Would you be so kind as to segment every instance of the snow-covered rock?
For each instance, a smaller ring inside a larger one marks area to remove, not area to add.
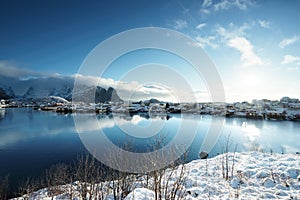
[[[264,180],[262,184],[264,187],[269,188],[274,187],[276,185],[274,181],[269,178],[268,178]]]
[[[270,176],[270,172],[263,170],[265,171],[259,171],[257,174],[257,178],[265,178]]]
[[[298,169],[294,168],[288,168],[286,171],[289,175],[291,178],[295,179],[299,176],[300,172],[300,171],[299,167]]]
[[[242,181],[241,180],[237,178],[233,178],[230,182],[230,186],[235,189],[238,189],[242,183]]]

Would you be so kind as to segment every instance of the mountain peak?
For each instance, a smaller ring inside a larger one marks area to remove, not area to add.
[[[33,98],[37,97],[36,94],[35,90],[31,85],[24,94],[23,97],[24,98]]]

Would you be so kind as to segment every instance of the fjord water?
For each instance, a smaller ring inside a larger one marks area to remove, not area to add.
[[[8,174],[12,186],[16,186],[19,181],[28,176],[38,176],[47,168],[54,164],[61,162],[69,163],[76,159],[78,155],[86,151],[79,134],[77,133],[73,117],[82,117],[84,124],[90,132],[96,133],[101,129],[109,140],[116,145],[124,144],[124,140],[132,145],[132,151],[139,152],[151,151],[151,143],[157,139],[157,135],[165,135],[164,144],[170,143],[175,136],[184,117],[187,127],[197,125],[196,133],[192,143],[189,149],[188,160],[197,159],[199,151],[210,124],[216,117],[195,115],[191,114],[185,115],[176,114],[167,116],[127,115],[106,115],[84,114],[58,114],[54,112],[46,112],[30,109],[32,108],[9,108],[0,111],[0,178]],[[284,149],[285,152],[295,153],[300,151],[300,123],[288,121],[270,121],[254,120],[242,118],[226,118],[218,117],[218,120],[223,120],[223,127],[219,138],[216,144],[210,153],[210,157],[216,155],[222,151],[221,147],[224,141],[224,137],[229,134],[232,136],[232,145],[237,144],[237,151],[249,151],[259,144],[266,152],[270,150],[281,153]],[[141,132],[137,132],[135,127],[144,128],[148,131]],[[181,134],[191,134],[187,128],[186,132]],[[97,124],[90,123],[94,120]],[[130,131],[135,133],[130,135]]]

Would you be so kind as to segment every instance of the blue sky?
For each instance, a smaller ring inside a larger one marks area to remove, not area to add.
[[[2,1],[0,8],[0,69],[2,74],[13,73],[17,71],[25,71],[30,74],[59,74],[67,76],[76,74],[81,64],[90,51],[106,39],[120,32],[135,28],[151,26],[173,29],[181,32],[193,38],[206,52],[215,64],[223,81],[227,101],[237,101],[266,98],[273,99],[278,99],[283,96],[300,97],[299,87],[300,83],[300,28],[299,24],[300,14],[300,1],[268,0],[259,1],[241,0],[206,0],[148,1],[144,0],[134,1],[79,1],[63,0],[41,1],[35,0],[21,1],[13,0],[11,1]],[[118,79],[121,70],[120,71],[117,64],[104,78]],[[176,69],[186,76],[190,75],[184,72],[186,66],[174,65]],[[191,83],[196,90],[205,90],[201,84]],[[20,77],[20,72],[14,74]]]

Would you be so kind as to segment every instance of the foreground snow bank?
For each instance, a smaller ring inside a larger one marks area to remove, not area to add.
[[[186,199],[220,198],[225,198],[230,199],[234,198],[249,199],[256,198],[265,199],[267,198],[300,199],[300,155],[283,154],[274,154],[272,155],[263,153],[253,152],[251,153],[236,153],[234,159],[233,176],[227,181],[222,178],[222,170],[220,170],[223,155],[207,160],[207,164],[202,160],[197,160],[187,164],[190,173],[187,180],[186,188],[189,195],[187,195]],[[229,154],[229,166],[232,167],[231,157],[232,159],[234,154]],[[208,169],[206,173],[206,165]]]
[[[254,152],[248,153],[228,153],[228,165],[229,177],[227,181],[223,177],[222,162],[224,163],[225,155],[220,155],[210,159],[204,160],[196,160],[186,164],[183,185],[179,192],[183,195],[181,199],[191,200],[198,199],[284,199],[300,199],[300,155],[284,154],[270,154]],[[136,188],[126,196],[126,200],[155,200],[155,192],[144,186],[140,183],[132,183]],[[48,195],[47,188],[36,192],[30,195],[30,199],[51,199]],[[69,189],[66,189],[65,191],[53,199],[67,199]],[[172,178],[168,180],[170,184],[175,183],[180,173],[172,173]],[[104,199],[114,199],[109,189],[108,193]],[[170,177],[170,171],[167,170],[163,178]],[[80,195],[75,195],[73,199],[81,199]],[[69,188],[66,186],[60,186],[63,188]],[[20,197],[19,200],[24,199],[24,197]]]

